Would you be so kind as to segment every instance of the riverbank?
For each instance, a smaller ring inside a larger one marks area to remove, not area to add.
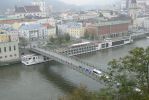
[[[0,62],[0,67],[4,66],[8,66],[13,64],[17,64],[21,63],[21,60],[19,59],[16,60],[4,62]]]
[[[132,39],[135,40],[142,39],[143,38],[147,38],[145,37],[149,36],[149,32],[141,32],[139,33],[138,31],[137,33],[133,33],[131,36]]]

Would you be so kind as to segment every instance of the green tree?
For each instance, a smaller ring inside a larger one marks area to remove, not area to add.
[[[90,34],[87,32],[85,32],[84,37],[85,39],[89,39],[90,38]]]
[[[62,99],[60,100],[149,100],[149,48],[143,49],[145,48],[136,48],[132,50],[131,50],[128,55],[124,57],[117,60],[115,59],[110,62],[109,63],[109,67],[107,71],[107,75],[109,75],[109,78],[102,77],[101,79],[102,79],[105,84],[106,88],[105,89],[101,89],[100,91],[95,93],[87,91],[87,90],[83,88],[77,89],[69,95]]]
[[[63,36],[61,35],[60,34],[57,38],[57,43],[61,45],[63,41]]]
[[[52,42],[52,44],[55,40],[52,35],[50,38],[50,42]]]
[[[149,48],[146,49],[142,48],[135,48],[134,50],[130,51],[128,56],[118,59],[120,60],[115,60],[115,59],[109,63],[110,68],[109,66],[108,70],[109,76],[112,76],[107,80],[111,80],[104,83],[108,84],[109,87],[116,87],[117,82],[118,83],[120,84],[118,89],[118,93],[122,96],[122,95],[131,99],[126,99],[129,100],[149,100],[149,71],[148,73],[149,65]],[[124,99],[119,99],[122,100]]]
[[[70,35],[68,34],[65,35],[65,40],[68,41],[70,41]]]
[[[82,86],[78,87],[80,88],[75,89],[72,93],[68,94],[65,96],[60,98],[59,100],[114,100],[114,98],[113,91],[109,91],[109,89],[101,89],[101,91],[99,92],[92,92],[88,91],[86,87]]]
[[[76,89],[70,94],[68,94],[68,95],[61,98],[58,100],[100,100],[98,99],[97,99],[95,94],[93,92],[89,92],[86,87],[80,86],[82,87],[80,87]]]

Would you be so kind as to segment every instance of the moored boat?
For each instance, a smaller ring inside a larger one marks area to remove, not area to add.
[[[40,56],[42,55],[29,54],[27,55],[23,55],[21,58],[21,62],[26,65],[28,66],[31,65],[45,62],[49,61],[50,59],[46,57]]]

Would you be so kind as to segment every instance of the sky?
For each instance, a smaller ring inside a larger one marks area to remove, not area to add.
[[[106,5],[113,4],[118,1],[120,0],[58,0],[61,1],[67,4],[73,4],[78,6],[87,5]]]

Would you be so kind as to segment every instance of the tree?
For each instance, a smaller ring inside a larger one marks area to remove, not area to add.
[[[86,33],[85,31],[84,38],[89,39],[90,35],[87,31]]]
[[[86,87],[82,86],[80,86],[80,87],[75,89],[72,93],[68,94],[65,96],[60,98],[59,100],[115,100],[113,99],[114,97],[111,92],[112,92],[114,91],[110,91],[106,89],[101,89],[101,91],[99,92],[92,92],[88,91]]]
[[[86,87],[80,86],[79,88],[75,89],[72,93],[67,95],[67,96],[61,98],[58,100],[100,100],[98,99],[97,99],[96,95],[92,92],[89,92]]]
[[[65,35],[65,40],[68,41],[70,41],[70,35],[68,34]]]
[[[112,76],[107,80],[111,80],[110,81],[106,81],[106,85],[107,83],[109,87],[115,87],[118,82],[120,85],[118,89],[118,93],[121,95],[124,95],[128,97],[126,98],[131,98],[126,100],[149,100],[149,48],[146,49],[142,48],[135,48],[134,50],[130,51],[128,56],[118,59],[120,60],[116,60],[114,59],[113,61],[109,62],[109,66],[110,66],[108,69],[109,76]],[[122,98],[121,100],[123,100]]]
[[[62,44],[63,40],[63,36],[61,35],[60,34],[57,38],[57,42],[58,44]]]
[[[51,35],[50,40],[53,44],[54,40],[53,35],[52,37]]]
[[[109,75],[109,78],[107,78],[101,77],[101,78],[105,84],[106,88],[102,89],[98,92],[95,93],[89,92],[85,89],[84,88],[78,89],[77,89],[71,94],[65,97],[67,98],[61,100],[149,100],[149,48],[143,49],[145,48],[136,48],[132,50],[131,50],[128,55],[124,57],[117,60],[115,59],[109,62],[109,67],[106,74]]]
[[[27,46],[29,44],[27,40],[28,39],[23,38],[25,37],[20,37],[19,40],[19,44],[25,48],[25,46]]]

